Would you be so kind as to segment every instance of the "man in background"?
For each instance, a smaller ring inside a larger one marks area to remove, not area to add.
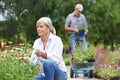
[[[83,50],[87,50],[88,48],[88,46],[86,41],[85,34],[88,32],[87,27],[88,29],[87,22],[85,17],[81,12],[83,11],[83,7],[82,4],[78,4],[75,6],[75,10],[67,16],[65,24],[65,30],[70,32],[70,43],[71,49],[71,53],[73,56],[78,45],[78,41],[80,41],[82,45]]]

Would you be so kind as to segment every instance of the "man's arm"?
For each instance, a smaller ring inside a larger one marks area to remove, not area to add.
[[[72,28],[65,26],[65,30],[70,32],[77,33],[78,33],[78,29]]]

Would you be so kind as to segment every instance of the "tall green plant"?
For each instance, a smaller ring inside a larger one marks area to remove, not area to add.
[[[88,34],[88,38],[91,39],[92,42],[96,43],[96,44],[101,42],[101,43],[105,45],[103,46],[111,45],[111,49],[113,50],[115,46],[113,45],[115,45],[115,41],[118,40],[119,40],[118,34],[120,34],[118,31],[119,30],[118,25],[120,23],[120,19],[117,18],[120,18],[119,11],[120,13],[120,10],[118,10],[120,6],[120,4],[119,6],[120,1],[116,0],[112,1],[108,0],[102,1],[104,0],[96,0],[96,4],[90,6],[89,11],[88,13],[91,15],[87,15],[87,17],[89,20],[91,27],[88,29],[90,30],[89,33],[91,34]],[[113,5],[114,4],[116,5]]]

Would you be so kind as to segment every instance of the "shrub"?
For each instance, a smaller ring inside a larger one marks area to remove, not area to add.
[[[0,55],[0,80],[33,80],[33,78],[37,73],[37,66],[33,66],[29,64],[24,62],[23,60],[19,60],[18,57],[19,55],[23,54],[28,56],[30,54],[31,50],[29,47],[29,46],[26,45],[22,46],[24,45],[20,46],[19,48],[14,47],[13,49],[9,50],[9,49],[5,52],[1,52],[1,54],[5,54],[5,58],[3,55]]]
[[[93,47],[89,47],[88,50],[84,51],[82,47],[80,46],[78,46],[75,52],[75,54],[73,60],[75,62],[82,63],[83,62],[87,62],[91,59],[94,59],[95,53],[94,48]]]
[[[1,75],[0,73],[1,78],[0,76],[1,80],[33,80],[33,76],[35,75],[35,71],[38,71],[35,69],[37,68],[32,66],[28,64],[27,64],[20,60],[19,60],[16,58],[12,56],[10,56],[4,59],[0,62],[0,71]]]
[[[106,80],[111,80],[111,78],[115,77],[119,77],[120,76],[120,72],[115,69],[112,67],[102,67],[100,68],[96,70],[95,70],[94,74],[95,73],[97,77],[98,75],[98,77],[103,79]]]

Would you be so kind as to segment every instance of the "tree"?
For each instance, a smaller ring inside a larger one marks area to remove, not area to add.
[[[119,16],[120,10],[119,11],[120,4],[119,6],[120,1],[114,0],[100,0],[95,3],[97,4],[95,4],[91,6],[90,5],[90,9],[89,14],[91,15],[88,15],[89,20],[92,27],[90,27],[91,32],[90,30],[91,35],[88,36],[93,38],[90,38],[94,40],[90,40],[95,42],[97,43],[101,43],[100,42],[104,44],[105,46],[110,45],[111,45],[111,49],[113,50],[114,49],[115,41],[118,40],[118,36],[120,33],[118,33],[119,27],[118,29],[118,25],[120,22],[120,14]],[[114,4],[116,5],[113,5]]]
[[[86,17],[88,21],[89,27],[89,32],[87,36],[87,41],[91,41],[90,42],[95,44],[96,45],[100,43],[104,44],[104,46],[111,45],[111,49],[115,49],[113,48],[117,45],[115,44],[120,44],[119,38],[120,39],[119,34],[120,36],[120,30],[119,26],[120,22],[120,17],[119,12],[120,14],[120,8],[119,10],[120,4],[119,6],[120,1],[118,0],[77,0],[50,0],[52,1],[46,0],[7,0],[3,0],[1,1],[6,4],[4,4],[4,9],[8,11],[7,12],[8,15],[5,22],[8,22],[4,25],[8,28],[7,29],[10,29],[10,27],[14,26],[14,29],[11,28],[13,32],[13,37],[10,37],[17,41],[17,43],[22,42],[28,42],[32,43],[38,36],[37,35],[35,25],[36,27],[36,22],[40,17],[47,16],[51,18],[53,22],[53,24],[57,32],[57,35],[61,37],[63,40],[63,42],[68,48],[69,44],[69,33],[64,30],[64,27],[65,19],[69,13],[73,12],[74,10],[74,6],[78,3],[79,3],[83,4],[84,8],[83,12],[82,12]],[[0,30],[4,31],[2,32],[6,31],[6,28],[4,27],[0,27]],[[5,36],[9,35],[11,34],[8,34]],[[4,24],[0,25],[2,26]],[[15,37],[16,35],[17,37],[17,38]],[[113,5],[114,4],[116,5]],[[15,38],[17,39],[14,39]]]

